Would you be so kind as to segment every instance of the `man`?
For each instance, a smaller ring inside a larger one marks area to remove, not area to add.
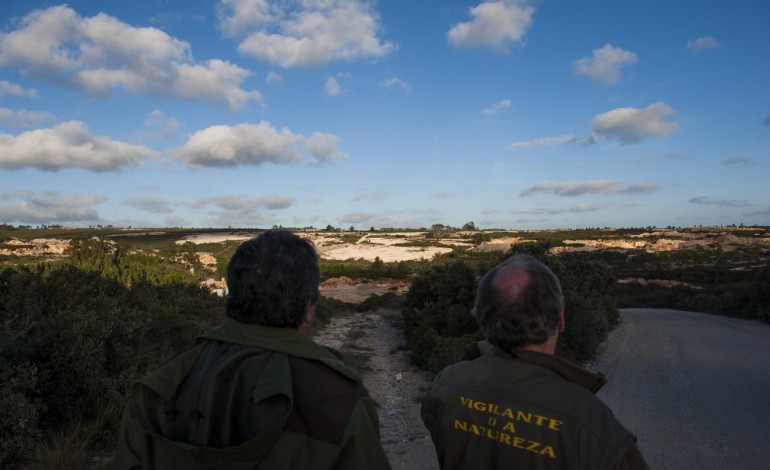
[[[431,434],[442,469],[500,469],[517,468],[601,470],[606,469],[647,469],[646,464],[635,444],[635,438],[613,415],[609,408],[593,394],[607,382],[602,375],[592,373],[555,355],[558,338],[565,328],[564,303],[560,282],[548,267],[529,256],[519,255],[508,259],[483,276],[478,287],[473,313],[486,339],[476,347],[476,358],[447,367],[437,376],[423,403],[422,419]]]
[[[269,231],[242,244],[233,255],[227,270],[228,295],[224,323],[200,337],[198,345],[162,366],[135,385],[123,416],[116,451],[116,468],[169,469],[175,468],[260,469],[390,469],[379,439],[378,419],[373,401],[365,389],[358,374],[343,364],[335,354],[305,336],[311,327],[319,294],[319,271],[316,252],[309,242],[285,231]]]

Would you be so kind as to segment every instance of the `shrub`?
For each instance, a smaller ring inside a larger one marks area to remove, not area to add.
[[[462,346],[457,347],[458,342],[468,342],[468,336],[478,337],[478,326],[470,312],[475,294],[476,278],[474,272],[463,262],[457,261],[446,265],[434,266],[416,278],[405,298],[402,313],[404,322],[405,334],[412,350],[411,360],[417,365],[436,372],[459,358]]]
[[[81,420],[85,423],[99,422],[108,440],[116,430],[115,410],[121,410],[131,382],[195,341],[196,336],[222,317],[223,300],[192,285],[180,284],[157,286],[142,282],[130,290],[115,280],[105,278],[99,272],[82,270],[68,266],[53,269],[44,276],[45,269],[7,269],[0,272],[0,436],[0,462],[4,468],[13,466],[29,456],[29,451],[42,435]]]
[[[387,292],[380,295],[372,295],[356,306],[356,311],[361,312],[376,311],[382,309],[397,309],[401,308],[404,302],[403,296],[398,295],[393,292]]]

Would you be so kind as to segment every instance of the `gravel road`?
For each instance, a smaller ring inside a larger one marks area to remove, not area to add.
[[[770,469],[770,326],[756,322],[698,313],[655,309],[621,309],[621,326],[612,332],[601,356],[592,367],[604,373],[610,382],[598,394],[612,408],[616,415],[638,438],[638,445],[652,469]]]

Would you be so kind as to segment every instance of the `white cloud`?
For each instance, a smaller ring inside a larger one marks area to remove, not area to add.
[[[637,143],[650,136],[666,136],[678,130],[678,124],[663,121],[664,117],[676,115],[675,111],[667,104],[662,102],[658,102],[642,109],[630,108],[618,108],[596,116],[593,121],[594,132],[598,137],[617,138],[621,143],[628,144]]]
[[[489,47],[499,50],[505,50],[507,45],[511,43],[522,43],[527,30],[531,24],[534,8],[530,6],[526,0],[502,0],[498,1],[485,1],[470,9],[472,21],[457,23],[448,31],[447,36],[450,45],[454,47]]]
[[[47,191],[38,196],[33,192],[24,191],[22,192],[8,193],[0,195],[0,212],[5,223],[18,222],[28,224],[39,224],[85,222],[100,222],[101,218],[92,206],[96,205],[106,200],[105,196],[83,194],[79,195],[64,196],[56,192]]]
[[[217,6],[217,16],[219,20],[219,28],[229,36],[236,36],[247,32],[252,28],[264,25],[276,20],[277,10],[274,14],[269,0],[221,0]]]
[[[575,73],[588,77],[593,80],[604,84],[611,85],[617,83],[621,77],[621,71],[624,66],[630,66],[638,63],[638,58],[636,54],[622,49],[613,47],[611,44],[607,44],[599,49],[595,49],[591,57],[584,57],[572,63]]]
[[[14,169],[32,167],[48,171],[56,171],[63,168],[76,167],[96,171],[116,171],[122,167],[135,164],[141,160],[158,156],[153,151],[145,147],[133,145],[113,140],[109,137],[92,135],[84,123],[77,121],[68,121],[49,129],[38,129],[26,132],[16,136],[0,133],[0,168]]]
[[[0,97],[5,96],[15,96],[17,97],[40,98],[36,89],[25,89],[19,85],[8,82],[9,81],[0,80]],[[0,37],[2,37],[1,33]]]
[[[0,108],[0,125],[2,125],[18,129],[24,128],[35,127],[47,121],[52,121],[56,119],[54,115],[48,112],[42,111],[33,111],[25,109],[16,109]]]
[[[688,202],[695,204],[707,206],[739,207],[751,206],[752,204],[744,201],[732,200],[718,200],[712,199],[706,196],[700,196],[689,199]]]
[[[489,107],[485,108],[481,111],[481,114],[486,115],[492,115],[497,114],[501,112],[506,109],[510,108],[511,104],[511,100],[507,99],[504,99]]]
[[[142,211],[159,214],[167,214],[173,212],[168,201],[158,198],[130,198],[123,201],[122,204],[130,206]]]
[[[305,146],[311,155],[310,163],[321,164],[345,160],[349,158],[347,154],[339,150],[339,138],[335,135],[328,133],[315,132],[308,138],[304,142]]]
[[[210,167],[232,167],[242,165],[257,165],[268,162],[279,164],[298,163],[306,160],[305,154],[309,153],[307,160],[311,163],[323,163],[348,157],[337,148],[339,138],[331,134],[315,133],[308,138],[292,132],[285,128],[278,130],[272,127],[270,123],[264,121],[257,124],[241,124],[233,126],[220,125],[208,127],[193,134],[182,147],[172,151],[174,155],[191,168]]]
[[[711,36],[704,36],[696,39],[688,41],[686,45],[686,48],[698,53],[713,49],[717,49],[719,47],[719,43]]]
[[[209,222],[213,226],[229,226],[242,227],[262,225],[269,222],[264,215],[264,211],[272,211],[290,208],[296,201],[294,197],[282,195],[270,195],[262,197],[249,197],[242,195],[220,195],[195,201],[186,205],[195,209],[207,209],[210,218]]]
[[[537,193],[551,193],[556,195],[569,197],[590,194],[608,195],[629,194],[640,194],[658,191],[660,188],[657,184],[649,183],[639,183],[629,186],[615,181],[603,180],[591,180],[593,181],[563,183],[549,182],[548,181],[540,183],[525,189],[520,192],[520,197],[527,197]]]
[[[372,3],[358,0],[291,0],[279,1],[257,0],[222,0],[219,6],[220,27],[228,36],[244,38],[239,45],[239,51],[254,58],[286,67],[315,65],[337,60],[353,61],[359,59],[384,57],[395,49],[394,43],[379,39],[380,28],[379,17],[373,8]]]
[[[91,97],[103,97],[120,88],[136,93],[159,97],[173,96],[179,98],[213,102],[232,110],[243,109],[250,101],[263,102],[259,91],[247,91],[240,88],[243,81],[254,73],[228,62],[216,59],[200,62],[193,61],[189,43],[176,39],[155,28],[131,26],[103,13],[85,19],[65,5],[31,12],[22,20],[19,28],[7,33],[0,33],[0,64],[20,67],[22,72],[56,83],[66,83],[82,90]]]
[[[513,143],[508,146],[509,150],[516,151],[535,147],[554,146],[563,145],[575,141],[574,135],[567,135],[541,138],[528,141],[521,141]]]
[[[380,86],[386,88],[391,88],[395,87],[400,89],[408,93],[411,92],[412,88],[411,85],[396,77],[391,78],[383,81],[379,83]]]
[[[341,88],[338,82],[335,78],[330,76],[326,80],[324,86],[324,91],[327,96],[335,97],[341,93]]]

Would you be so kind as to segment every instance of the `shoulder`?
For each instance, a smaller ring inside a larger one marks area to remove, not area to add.
[[[361,382],[350,378],[324,363],[319,361],[294,356],[290,356],[291,373],[293,382],[294,410],[285,430],[306,435],[311,438],[334,444],[340,444],[357,407],[364,401],[371,402],[367,391]]]

